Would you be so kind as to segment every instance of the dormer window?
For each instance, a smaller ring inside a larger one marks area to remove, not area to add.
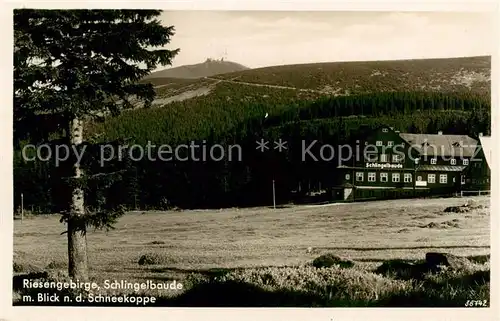
[[[463,159],[463,165],[469,165],[469,160],[467,159]]]
[[[392,157],[392,162],[397,163],[401,162],[402,160],[402,155],[397,154],[393,154]]]
[[[382,132],[387,133],[388,131],[388,129],[387,128],[383,128],[382,131]]]
[[[456,159],[451,159],[450,164],[452,165],[456,165]]]
[[[394,146],[394,142],[392,141],[388,141],[388,147],[390,147]]]
[[[376,141],[376,146],[382,146],[382,141]]]
[[[435,158],[431,158],[430,162],[432,166],[433,165],[436,165],[437,161],[437,159]]]

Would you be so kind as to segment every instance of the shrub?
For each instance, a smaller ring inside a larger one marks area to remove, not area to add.
[[[41,269],[37,266],[21,261],[20,262],[16,261],[14,261],[13,264],[13,272],[15,273],[19,273],[23,272],[27,273],[34,272],[39,272]]]
[[[478,300],[486,302],[488,307],[490,303],[490,273],[489,269],[484,270],[480,270],[470,271],[464,271],[448,270],[435,274],[428,274],[423,281],[415,284],[409,291],[403,292],[396,292],[380,301],[379,305],[384,306],[396,306],[400,307],[409,306],[456,307],[463,307],[468,300]]]
[[[343,268],[349,268],[354,266],[354,264],[352,261],[344,260],[332,254],[327,254],[317,257],[312,263],[312,265],[317,268],[339,266]]]
[[[211,278],[200,274],[194,274],[189,277],[187,291],[173,300],[175,306],[290,306],[297,307],[370,306],[401,307],[405,306],[420,307],[432,306],[441,307],[463,307],[467,300],[485,300],[489,303],[489,267],[476,265],[474,271],[463,271],[445,270],[434,274],[428,273],[421,276],[420,280],[398,280],[355,269],[343,269],[337,266],[329,268],[316,268],[311,266],[289,267],[255,268],[233,271],[221,276]]]
[[[378,298],[392,292],[406,291],[411,284],[405,281],[387,279],[381,276],[352,269],[343,269],[337,266],[329,268],[317,268],[310,266],[284,267],[256,268],[234,271],[218,277],[211,278],[195,277],[191,278],[190,282],[193,286],[185,295],[189,296],[196,292],[198,300],[204,300],[200,291],[207,291],[204,296],[209,297],[208,292],[218,289],[231,289],[237,292],[226,295],[234,305],[293,306],[362,306],[373,305]],[[245,300],[251,293],[262,296],[259,298],[253,298],[251,302]],[[272,303],[267,301],[270,292],[275,294]],[[204,302],[196,302],[195,304],[207,304]]]
[[[66,269],[67,267],[67,263],[55,261],[51,261],[46,267],[46,269],[50,270],[55,269]]]
[[[156,240],[151,242],[148,244],[156,245],[165,244],[165,243],[164,241],[160,241]]]
[[[490,255],[488,254],[486,255],[476,255],[468,256],[467,258],[472,262],[480,264],[484,264],[490,261]]]
[[[413,279],[421,279],[423,276],[431,271],[430,267],[424,262],[409,262],[405,260],[396,259],[384,261],[375,271],[375,273],[380,274],[386,277],[398,279],[408,280]]]
[[[23,266],[16,262],[13,262],[13,272],[22,272],[23,270]]]
[[[138,263],[140,265],[155,265],[162,264],[175,263],[178,261],[173,258],[167,255],[166,254],[153,252],[154,253],[146,253],[140,256]]]

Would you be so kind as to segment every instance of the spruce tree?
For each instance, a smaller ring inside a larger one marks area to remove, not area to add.
[[[20,9],[14,11],[14,113],[15,127],[18,132],[30,131],[25,121],[48,115],[60,118],[64,127],[62,136],[66,144],[81,149],[86,145],[83,132],[84,124],[89,118],[120,114],[121,110],[133,107],[130,97],[138,98],[147,107],[151,105],[155,94],[152,84],[137,83],[159,65],[170,65],[178,50],[157,49],[169,44],[174,33],[174,26],[163,26],[159,20],[160,10],[54,10]],[[79,162],[73,159],[68,180],[68,205],[61,220],[67,224],[69,274],[74,280],[87,281],[88,277],[86,234],[88,227],[104,228],[110,226],[123,212],[106,206],[104,195],[93,194],[94,199],[85,199],[90,186],[103,186],[90,182],[95,178],[108,176],[98,174],[90,176]],[[41,139],[32,135],[32,140]],[[94,205],[89,209],[88,202]]]

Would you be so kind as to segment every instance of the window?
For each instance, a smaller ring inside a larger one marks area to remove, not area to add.
[[[407,183],[412,182],[412,174],[409,173],[405,173],[404,176],[404,182]]]
[[[388,173],[380,173],[380,181],[383,182],[387,182],[388,180]]]
[[[455,183],[456,182],[456,178],[454,176],[453,178],[453,182]]]
[[[382,141],[376,141],[376,146],[382,146]]]
[[[356,172],[356,181],[359,181],[360,182],[364,180],[364,173],[362,172]]]
[[[439,178],[439,182],[442,184],[446,184],[447,182],[447,174],[441,174]]]
[[[394,146],[394,142],[392,141],[388,141],[388,145],[387,143],[388,147],[390,147]]]
[[[392,176],[392,182],[400,182],[400,174],[398,173],[393,173]]]
[[[383,132],[387,133],[388,131],[388,129],[387,128],[383,128],[382,131]]]
[[[435,158],[431,158],[430,162],[433,166],[434,165],[437,163],[437,159]]]
[[[402,156],[398,154],[393,154],[392,157],[392,162],[397,163],[401,162],[402,160]]]
[[[469,165],[469,160],[467,159],[463,159],[463,165]]]
[[[350,178],[350,174],[346,174],[345,177],[346,180],[349,180]]]
[[[422,176],[418,176],[417,179],[417,181],[422,181]]]
[[[387,162],[387,154],[380,154],[380,162]]]
[[[428,182],[431,183],[435,183],[435,178],[436,180],[435,174],[429,174],[428,177]]]
[[[451,159],[450,163],[452,164],[450,165],[456,165],[456,159]]]
[[[368,173],[368,181],[371,182],[375,182],[376,180],[376,173],[372,172]]]

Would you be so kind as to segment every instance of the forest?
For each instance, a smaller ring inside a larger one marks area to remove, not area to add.
[[[470,92],[385,92],[343,96],[297,95],[296,91],[265,88],[250,88],[227,83],[217,85],[217,90],[208,95],[170,104],[161,108],[127,110],[118,116],[88,120],[85,125],[84,138],[94,144],[88,148],[82,161],[87,172],[101,172],[99,144],[132,145],[146,146],[147,144],[177,146],[181,144],[220,145],[226,148],[233,145],[240,145],[243,154],[241,162],[227,159],[199,161],[193,160],[152,161],[146,157],[140,159],[126,155],[120,160],[108,161],[106,168],[120,177],[110,183],[100,182],[87,188],[88,199],[96,200],[89,205],[97,207],[105,203],[109,206],[122,205],[129,210],[241,207],[272,205],[272,183],[274,179],[277,205],[292,202],[299,182],[305,187],[302,191],[317,188],[319,182],[323,188],[328,188],[335,176],[336,162],[306,161],[301,160],[300,142],[318,140],[318,145],[325,143],[336,145],[348,142],[362,127],[391,126],[402,132],[464,134],[477,138],[479,133],[490,135],[490,101],[482,95]],[[20,193],[24,195],[24,206],[36,213],[52,213],[62,209],[64,166],[55,166],[54,161],[24,160],[21,151],[26,144],[48,145],[54,152],[62,129],[58,120],[45,115],[38,115],[15,123],[14,142],[14,199],[16,209],[20,204]],[[256,141],[269,140],[269,150],[264,153],[256,149]],[[287,150],[273,150],[273,142],[279,139],[287,142]],[[36,135],[26,129],[36,124]]]

